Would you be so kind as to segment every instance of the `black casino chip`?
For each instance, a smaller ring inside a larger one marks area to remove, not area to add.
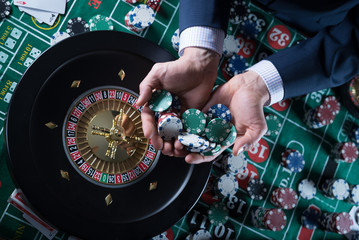
[[[1,18],[5,18],[9,16],[11,12],[11,3],[9,1],[5,0],[0,0],[0,16]]]
[[[136,105],[139,84],[151,69],[154,63],[174,60],[173,56],[156,45],[145,39],[126,33],[110,31],[94,31],[65,39],[44,52],[26,71],[16,89],[10,102],[6,124],[6,135],[5,139],[8,156],[8,165],[17,188],[20,188],[38,215],[60,230],[83,239],[148,239],[161,233],[168,229],[183,217],[192,208],[199,198],[205,186],[211,171],[211,163],[196,165],[187,164],[183,158],[175,158],[162,155],[143,134],[141,118],[141,108]]]
[[[334,89],[339,93],[340,96],[339,100],[355,118],[359,119],[359,74],[352,79],[346,83]]]
[[[251,179],[248,183],[247,187],[247,191],[250,197],[255,200],[263,200],[267,194],[267,189],[262,180],[258,179]]]
[[[73,18],[68,21],[66,31],[70,36],[73,36],[80,33],[89,32],[90,30],[88,23],[80,17],[75,17],[77,18]]]
[[[247,19],[248,15],[250,12],[250,10],[246,1],[236,0],[232,1],[230,1],[230,8],[229,17],[229,21],[234,24],[238,24],[242,21],[246,19]]]

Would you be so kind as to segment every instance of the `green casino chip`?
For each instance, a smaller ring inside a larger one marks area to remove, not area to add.
[[[182,115],[182,120],[184,128],[187,132],[194,134],[200,135],[204,130],[206,126],[206,116],[200,110],[196,109],[187,109]]]
[[[94,15],[89,21],[89,25],[90,31],[108,30],[113,30],[114,28],[112,21],[107,17],[102,15]]]
[[[235,140],[237,136],[237,131],[234,125],[232,124],[230,124],[231,126],[230,132],[227,137],[221,144],[223,146],[229,146],[234,143]]]
[[[230,132],[231,128],[231,127],[227,121],[223,119],[219,118],[214,118],[208,123],[206,128],[205,129],[205,133],[208,139],[212,142],[218,143],[222,143],[228,136]]]
[[[199,153],[202,155],[205,156],[212,156],[220,152],[221,148],[221,147],[219,144],[217,145],[213,148],[214,149],[208,148],[209,149]]]
[[[211,208],[208,211],[208,217],[211,223],[217,226],[221,225],[221,224],[223,225],[228,221],[229,217],[229,211],[224,203],[220,202],[216,203],[215,203],[209,207]]]
[[[273,137],[278,136],[280,129],[282,125],[280,122],[280,121],[276,115],[272,114],[267,114],[265,118],[266,118],[266,122],[268,127],[268,129],[265,135]]]
[[[166,110],[170,107],[172,103],[172,98],[173,100],[171,93],[163,89],[160,89],[152,93],[152,97],[148,103],[150,109],[157,112],[162,112]]]

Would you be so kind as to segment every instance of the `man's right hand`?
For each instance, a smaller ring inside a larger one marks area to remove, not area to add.
[[[145,136],[150,139],[154,147],[161,150],[163,154],[171,156],[184,157],[188,152],[184,151],[182,144],[176,140],[174,144],[171,142],[163,141],[157,131],[157,124],[154,118],[154,113],[144,104],[151,99],[152,93],[155,89],[164,89],[178,96],[181,101],[181,110],[182,112],[189,108],[201,109],[206,103],[209,97],[215,82],[217,75],[217,70],[220,57],[217,53],[206,49],[190,47],[185,49],[182,57],[174,61],[162,63],[156,63],[148,74],[140,84],[140,95],[136,103],[139,107],[145,105],[141,114],[143,131]]]

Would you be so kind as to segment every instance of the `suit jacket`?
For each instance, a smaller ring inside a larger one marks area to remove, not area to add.
[[[303,32],[308,33],[313,36],[299,44],[283,50],[268,57],[267,60],[271,61],[277,69],[283,81],[284,89],[284,98],[287,98],[300,95],[317,90],[341,85],[350,80],[359,73],[359,0],[266,0],[257,0],[262,4],[266,6],[277,18]],[[227,0],[180,0],[180,30],[193,26],[207,26],[220,28],[226,31],[228,20],[229,5]]]

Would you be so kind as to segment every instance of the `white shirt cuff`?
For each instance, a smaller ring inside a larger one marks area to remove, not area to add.
[[[284,91],[283,82],[281,77],[275,66],[270,61],[266,60],[262,60],[247,69],[255,72],[260,75],[260,76],[264,81],[268,89],[269,94],[270,96],[270,100],[264,105],[271,105],[278,102],[282,100],[284,96]]]
[[[189,27],[182,31],[180,35],[180,39],[179,56],[182,56],[185,48],[190,47],[199,47],[208,49],[212,50],[216,52],[220,55],[222,55],[223,47],[223,43],[225,36],[224,30],[220,29],[211,27],[199,26],[195,26],[193,27]]]

